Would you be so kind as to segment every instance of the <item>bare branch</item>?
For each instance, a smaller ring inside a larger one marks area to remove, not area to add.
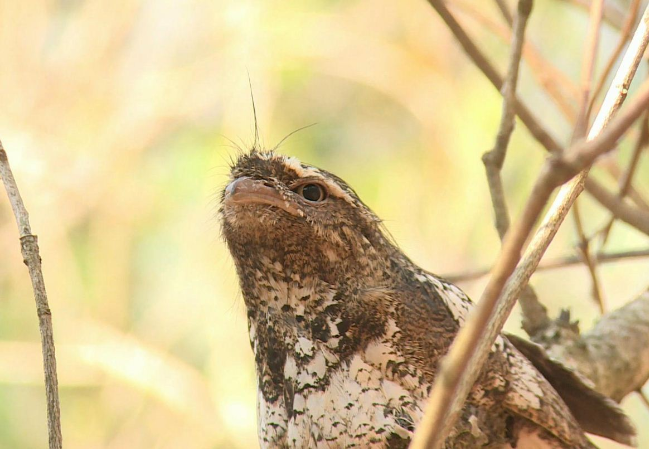
[[[591,5],[589,30],[586,42],[581,72],[581,87],[578,118],[577,119],[573,135],[573,142],[585,136],[588,125],[589,112],[588,103],[589,105],[590,92],[599,38],[600,25],[602,16],[603,0],[595,0]]]
[[[604,301],[597,272],[597,263],[590,250],[590,241],[586,236],[583,228],[579,206],[579,200],[577,199],[573,205],[573,215],[575,222],[575,226],[579,240],[578,247],[579,254],[581,255],[582,262],[586,265],[591,279],[591,288],[592,294],[601,314],[604,314],[605,310]]]
[[[615,143],[649,105],[649,83],[645,83],[631,105],[611,123],[609,123],[626,97],[629,85],[634,75],[646,46],[649,35],[646,25],[649,15],[648,7],[629,47],[608,94],[589,134],[591,141],[577,144],[563,156],[553,155],[544,166],[518,223],[508,232],[500,255],[492,271],[492,276],[479,302],[458,334],[449,352],[442,361],[438,375],[430,395],[429,403],[418,433],[413,440],[413,448],[440,447],[457,420],[463,404],[488,355],[490,349],[508,316],[518,296],[527,283],[574,201],[582,190],[590,166],[596,157],[612,149]],[[555,187],[570,180],[561,188],[545,219],[532,240],[521,263],[517,268],[521,251],[537,220]],[[580,170],[579,175],[571,179]]]
[[[442,0],[428,0],[431,5],[445,22],[472,61],[483,73],[498,90],[502,87],[502,79],[486,56],[482,53],[446,7]],[[587,179],[585,186],[586,190],[601,204],[610,210],[618,218],[635,227],[641,226],[649,215],[619,200],[604,187],[592,179]],[[563,151],[563,147],[545,130],[521,101],[517,99],[516,104],[517,115],[526,126],[534,138],[550,153],[559,153]],[[629,191],[634,191],[632,186]]]
[[[649,139],[649,112],[647,112],[641,122],[641,131],[633,151],[629,165],[623,174],[620,181],[620,188],[617,196],[623,197],[626,196],[629,191],[633,177],[636,171],[642,150],[644,149]]]
[[[643,210],[649,212],[649,202],[646,200],[641,192],[635,189],[633,185],[631,184],[628,189],[627,194],[628,199],[632,201],[637,206]],[[616,160],[608,159],[601,164],[611,177],[615,179],[618,183],[623,176],[623,172],[618,165]],[[633,130],[629,130],[628,135],[631,136]],[[636,134],[635,139],[639,138]]]
[[[604,12],[604,19],[610,24],[618,29],[622,28],[624,20],[624,12],[613,2],[606,2]],[[592,2],[588,0],[564,0],[565,2],[574,4],[588,10],[590,9]]]
[[[618,219],[649,235],[649,212],[633,206],[592,179],[589,178],[585,180],[585,188],[597,201],[605,207]]]
[[[589,120],[589,104],[590,92],[599,38],[601,20],[602,18],[603,0],[596,0],[591,3],[589,32],[586,41],[584,56],[582,63],[581,78],[581,94],[578,118],[575,125],[572,140],[573,142],[585,136]],[[604,313],[604,303],[597,273],[596,264],[591,256],[588,239],[585,234],[581,218],[578,198],[574,203],[572,212],[579,241],[578,247],[591,278],[592,293],[601,313]]]
[[[507,208],[501,176],[501,172],[509,143],[515,124],[515,105],[518,76],[524,39],[524,33],[528,16],[518,17],[514,24],[514,32],[507,74],[501,90],[503,101],[501,119],[494,147],[488,152],[483,155],[482,160],[485,166],[490,193],[495,216],[496,228],[502,241],[509,227],[509,214]]]
[[[594,103],[601,92],[610,73],[617,60],[622,53],[631,34],[632,28],[637,18],[640,4],[640,0],[634,0],[629,9],[630,11],[625,20],[621,30],[618,43],[608,60],[604,70],[600,76],[596,86],[593,92],[589,107],[589,111],[592,110]]]
[[[513,26],[513,18],[509,9],[508,5],[506,4],[505,0],[495,0],[495,2],[503,17],[506,22],[509,26]]]
[[[593,257],[599,263],[606,263],[629,259],[649,257],[649,248],[642,250],[628,251],[607,253],[600,252]],[[537,268],[536,272],[561,268],[579,264],[583,262],[582,258],[578,255],[572,255],[553,260],[540,262]],[[475,280],[490,274],[490,269],[482,269],[466,273],[443,275],[444,278],[454,283]]]
[[[577,111],[572,102],[578,96],[578,89],[574,82],[543,56],[533,43],[528,40],[523,45],[523,57],[531,68],[531,74],[568,120],[572,123],[576,120]],[[495,21],[483,14],[475,7],[462,1],[455,1],[448,6],[460,11],[509,43],[511,39],[511,32],[510,28]]]
[[[625,198],[631,186],[631,182],[637,168],[641,153],[647,144],[649,137],[649,112],[647,112],[641,121],[640,126],[640,133],[635,144],[629,165],[620,178],[620,187],[617,195],[619,199]],[[602,246],[605,245],[614,222],[616,216],[612,216],[600,232],[601,236],[601,242]]]
[[[515,96],[517,88],[518,76],[524,42],[524,33],[528,16],[518,16],[513,25],[514,29],[507,73],[501,92],[503,97],[503,104],[500,124],[495,143],[493,149],[483,155],[482,160],[484,164],[495,218],[495,225],[501,241],[503,240],[510,226],[510,220],[503,187],[501,173],[510,139],[515,126]],[[523,312],[523,326],[526,331],[534,333],[542,331],[550,322],[546,309],[539,301],[537,296],[531,287],[527,286],[520,299]],[[504,11],[508,10],[502,1],[498,4]]]
[[[502,87],[503,103],[501,120],[494,148],[482,156],[485,167],[495,214],[496,227],[501,239],[504,239],[509,227],[509,218],[500,174],[512,132],[514,128],[516,107],[516,100],[515,96],[526,25],[532,8],[532,0],[520,0],[513,24],[513,36],[507,75]],[[413,438],[411,448],[417,448],[434,447],[441,446],[452,426],[453,422],[448,425],[445,421],[446,413],[438,414],[429,414],[427,410],[418,430]],[[453,393],[452,389],[448,390]]]
[[[443,0],[429,0],[429,2],[449,28],[472,61],[484,74],[495,87],[500,90],[502,87],[503,79],[493,65],[484,54],[478,48],[448,9]],[[517,98],[516,101],[516,110],[517,114],[533,136],[538,141],[549,151],[553,153],[562,151],[562,147],[538,122],[527,107]]]
[[[23,257],[24,261],[28,268],[34,292],[40,329],[45,377],[45,384],[47,403],[47,411],[49,442],[49,449],[62,449],[62,438],[60,420],[60,412],[55,350],[52,327],[51,312],[49,308],[41,266],[41,260],[38,247],[37,236],[32,234],[28,214],[23,202],[11,170],[5,150],[0,141],[0,176],[3,181],[18,227]]]

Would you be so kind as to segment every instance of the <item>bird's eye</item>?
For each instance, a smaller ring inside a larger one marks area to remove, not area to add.
[[[311,183],[300,186],[297,190],[297,193],[307,200],[312,202],[316,202],[323,201],[326,197],[326,191],[320,184]]]

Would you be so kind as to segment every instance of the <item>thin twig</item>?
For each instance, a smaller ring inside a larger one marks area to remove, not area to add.
[[[501,14],[505,21],[510,27],[513,26],[513,18],[510,11],[508,6],[505,1],[506,0],[495,0],[495,2]]]
[[[444,0],[428,0],[431,5],[436,11],[454,35],[464,50],[472,61],[498,90],[502,89],[503,79],[496,69],[483,52],[481,52],[473,41],[448,9]],[[542,144],[550,153],[560,153],[563,149],[561,145],[540,125],[538,121],[527,107],[516,97],[516,110],[517,114],[534,138]]]
[[[590,241],[586,236],[582,225],[578,198],[573,205],[573,211],[572,209],[576,229],[579,240],[578,245],[578,251],[582,258],[582,262],[586,265],[591,279],[591,291],[594,299],[602,315],[605,311],[603,296],[601,292],[601,284],[598,277],[596,260],[592,255],[590,248]]]
[[[496,221],[496,228],[502,241],[509,227],[509,218],[501,176],[501,172],[509,143],[515,124],[515,99],[524,38],[524,33],[528,17],[530,11],[526,10],[525,15],[517,14],[514,23],[514,29],[507,73],[501,91],[503,101],[501,119],[494,147],[482,157],[486,172]],[[531,2],[528,7],[531,11]]]
[[[498,90],[502,87],[502,79],[490,61],[478,48],[447,8],[443,0],[428,0],[431,5],[441,17],[471,60],[478,68]],[[649,214],[625,203],[620,200],[603,186],[593,179],[587,179],[585,186],[587,192],[601,204],[608,209],[619,219],[639,229],[646,228],[646,224],[649,220]],[[516,105],[517,114],[534,138],[550,153],[561,153],[564,149],[542,126],[521,101],[517,98]],[[631,191],[635,190],[631,186]]]
[[[51,312],[49,308],[41,266],[41,260],[38,247],[37,236],[32,234],[28,214],[21,197],[12,172],[10,168],[6,153],[0,141],[0,175],[2,179],[18,225],[21,247],[24,262],[28,268],[34,292],[41,336],[46,390],[49,449],[62,449],[62,437],[60,421],[60,412],[55,350],[52,325]]]
[[[606,253],[601,252],[593,256],[598,263],[606,263],[629,259],[649,257],[649,247],[648,249],[640,250],[618,252]],[[537,272],[542,271],[563,268],[583,263],[581,256],[577,255],[572,255],[552,260],[540,262],[536,270]],[[456,283],[470,281],[482,278],[490,273],[491,269],[481,269],[476,271],[454,274],[442,275],[443,278],[451,282]]]
[[[640,387],[637,391],[644,405],[648,408],[649,408],[649,400],[641,388]]]
[[[573,142],[577,141],[585,136],[588,125],[589,113],[588,105],[598,45],[601,20],[602,18],[603,0],[596,0],[591,3],[589,28],[585,46],[584,56],[582,61],[579,111],[573,135]]]
[[[477,377],[518,296],[527,283],[574,201],[582,190],[590,166],[598,156],[612,149],[615,143],[649,105],[649,82],[644,83],[637,96],[619,116],[612,120],[625,97],[649,38],[645,19],[640,24],[600,111],[588,136],[591,141],[574,145],[565,155],[555,155],[546,162],[534,187],[520,219],[508,232],[500,255],[493,269],[491,278],[475,308],[456,337],[448,353],[444,358],[431,392],[427,408],[413,441],[413,448],[441,447],[460,414],[465,400]],[[517,268],[524,245],[556,186],[566,183],[560,190],[542,224],[531,241],[525,256]],[[645,17],[649,18],[649,6],[645,12]]]
[[[632,29],[638,15],[640,3],[640,0],[633,0],[633,2],[629,8],[630,11],[626,18],[621,30],[618,43],[608,60],[604,69],[600,76],[591,98],[588,110],[591,111],[597,98],[601,92],[617,60],[622,53],[631,34]]]
[[[598,45],[603,5],[603,0],[596,0],[591,3],[589,29],[582,63],[581,78],[581,90],[579,112],[572,139],[573,143],[585,136],[589,120],[589,99]],[[596,263],[591,256],[590,243],[585,234],[580,214],[579,199],[575,199],[572,211],[576,230],[579,240],[578,247],[591,278],[591,288],[593,296],[602,314],[604,313],[604,303],[597,271]]]
[[[533,43],[528,40],[524,43],[523,52],[523,57],[531,68],[531,74],[537,81],[568,121],[572,123],[576,120],[577,112],[573,104],[578,94],[578,89],[574,82],[543,56]],[[511,39],[511,30],[506,26],[500,24],[483,14],[471,4],[463,1],[454,1],[447,6],[456,9],[509,43]]]
[[[640,132],[635,144],[630,162],[620,179],[620,187],[618,193],[618,198],[621,199],[625,197],[629,191],[632,179],[638,165],[641,153],[645,147],[649,139],[649,111],[644,116],[640,123]],[[599,233],[601,236],[601,246],[605,245],[615,220],[615,216],[612,216],[607,223]]]
[[[640,124],[640,133],[632,154],[631,160],[628,167],[623,174],[620,181],[620,188],[618,194],[621,198],[627,195],[631,186],[632,179],[636,171],[641,154],[649,139],[649,112],[646,112]]]
[[[517,14],[513,24],[512,42],[507,73],[501,92],[503,97],[503,102],[501,119],[494,147],[483,155],[482,160],[484,164],[495,218],[495,227],[502,242],[509,228],[510,222],[509,214],[505,196],[501,173],[510,139],[515,126],[515,96],[517,88],[519,70],[524,42],[524,34],[529,14],[527,10],[525,15]],[[523,327],[531,335],[541,331],[548,326],[551,322],[547,314],[547,310],[539,301],[537,296],[529,285],[521,296],[521,305],[523,312]]]
[[[619,29],[623,26],[624,18],[624,12],[613,2],[606,2],[604,10],[604,17],[605,21],[614,27]],[[567,3],[571,3],[579,6],[587,10],[591,10],[590,9],[592,2],[587,0],[563,0]]]
[[[585,180],[585,188],[591,195],[594,198],[614,215],[619,220],[623,221],[644,233],[649,235],[649,212],[643,209],[633,206],[592,179],[589,178]]]
[[[635,189],[633,185],[631,184],[628,189],[626,197],[642,210],[649,212],[649,203],[641,192]],[[623,171],[619,167],[617,161],[609,159],[605,163],[601,164],[608,174],[617,181],[619,182],[623,175]],[[631,136],[633,130],[630,130],[626,135]],[[636,133],[635,137],[637,141],[638,133]]]

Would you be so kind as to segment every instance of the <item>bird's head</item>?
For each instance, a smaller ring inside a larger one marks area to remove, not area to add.
[[[329,284],[336,284],[355,276],[367,277],[388,261],[396,249],[384,233],[380,221],[343,180],[328,172],[300,162],[296,158],[254,150],[240,156],[232,166],[229,181],[222,193],[220,213],[223,235],[235,260],[240,277],[254,276],[256,270],[265,271],[274,266],[288,276],[317,277]]]

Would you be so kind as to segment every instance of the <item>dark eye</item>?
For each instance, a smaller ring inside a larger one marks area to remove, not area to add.
[[[297,189],[297,193],[304,197],[307,200],[313,202],[318,202],[324,200],[326,197],[326,192],[324,188],[318,184],[312,183],[301,186]]]

